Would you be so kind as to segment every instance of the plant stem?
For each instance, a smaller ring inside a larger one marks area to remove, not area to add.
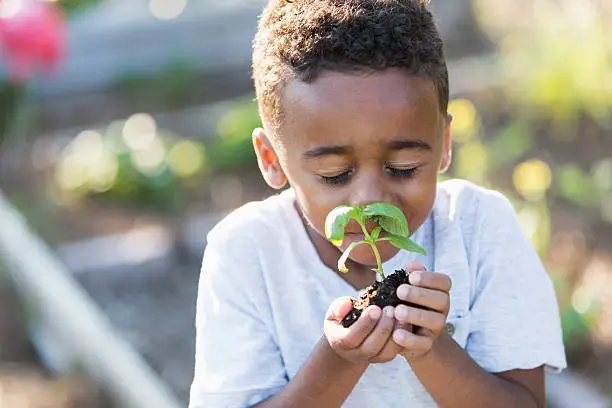
[[[375,255],[377,262],[377,272],[381,278],[381,279],[385,280],[385,276],[383,270],[381,259],[378,251],[375,242],[370,242],[370,244]]]
[[[360,218],[359,223],[364,233],[365,240],[372,248],[372,250],[376,258],[377,263],[377,267],[376,271],[383,280],[385,277],[380,256],[376,246],[376,242],[372,239],[370,234],[368,233],[364,223]]]

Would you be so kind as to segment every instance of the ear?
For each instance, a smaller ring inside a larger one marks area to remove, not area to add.
[[[278,157],[264,129],[260,128],[256,128],[252,134],[253,143],[258,162],[259,168],[267,184],[274,189],[281,189],[286,185],[287,179],[279,163]]]
[[[449,112],[447,118],[445,122],[444,139],[442,158],[439,168],[439,173],[445,173],[448,169],[452,161],[452,134],[451,130],[452,116]]]

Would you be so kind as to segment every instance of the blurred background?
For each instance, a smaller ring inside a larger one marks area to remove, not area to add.
[[[56,0],[0,0],[0,407],[185,407],[193,368],[195,295],[206,232],[225,214],[243,203],[273,194],[261,180],[250,141],[251,130],[259,123],[250,74],[250,44],[264,0]],[[612,2],[601,0],[455,0],[451,2],[435,1],[431,4],[446,42],[451,81],[455,160],[445,178],[460,177],[503,191],[514,203],[526,234],[532,239],[556,285],[570,367],[563,384],[550,383],[552,399],[582,398],[576,407],[609,407],[612,395]],[[148,388],[165,391],[168,402],[145,406]]]

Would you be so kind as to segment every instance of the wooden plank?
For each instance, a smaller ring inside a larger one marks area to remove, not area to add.
[[[28,228],[26,220],[13,208],[0,191],[0,254],[18,290],[34,313],[34,323],[57,340],[56,344],[61,344],[63,350],[89,374],[101,383],[102,387],[116,400],[120,407],[131,408],[178,408],[182,405],[137,352],[116,332],[107,318],[91,300],[83,288],[79,286],[53,252]]]

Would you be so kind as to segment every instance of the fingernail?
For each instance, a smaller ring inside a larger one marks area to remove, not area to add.
[[[385,316],[389,317],[393,317],[394,315],[394,307],[390,306],[388,306],[383,309]]]
[[[398,320],[402,321],[406,320],[408,316],[408,312],[405,307],[403,307],[399,306],[401,307],[397,307],[395,311],[395,316]]]
[[[397,291],[397,293],[398,297],[402,300],[407,300],[409,295],[410,289],[411,288],[407,285],[403,284],[404,285],[400,285]]]
[[[403,343],[406,339],[406,332],[403,330],[396,330],[393,335],[394,339],[397,343]]]
[[[370,311],[368,313],[371,318],[376,320],[380,317],[381,313],[381,310],[377,307],[370,309]]]
[[[409,274],[409,282],[414,284],[418,284],[421,282],[422,278],[422,276],[420,272],[416,271]]]

